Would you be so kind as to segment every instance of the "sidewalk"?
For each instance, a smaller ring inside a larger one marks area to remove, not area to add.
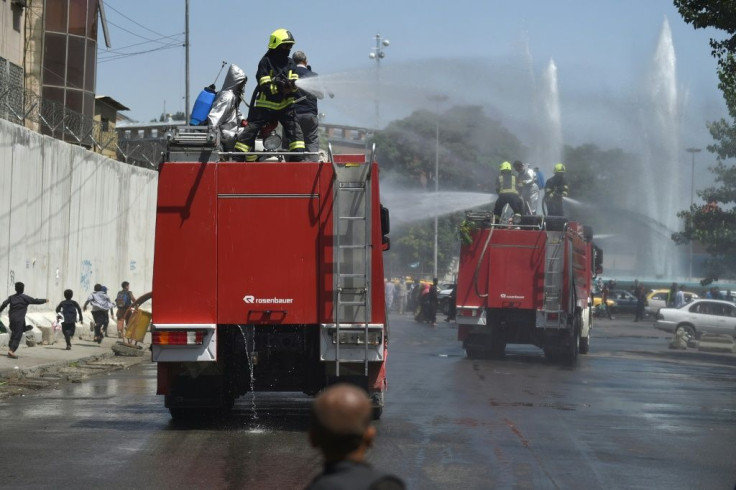
[[[75,363],[95,360],[108,357],[114,357],[111,347],[120,340],[116,336],[104,338],[101,344],[88,340],[80,340],[78,334],[72,342],[72,350],[67,350],[63,338],[51,345],[36,345],[28,348],[23,341],[16,352],[18,359],[7,358],[7,346],[0,351],[0,378],[38,376],[42,374],[52,372]],[[147,352],[141,358],[135,358],[141,361],[150,360],[150,356]]]
[[[120,341],[117,335],[115,320],[111,321],[108,327],[109,337],[104,338],[101,344],[93,342],[93,334],[90,329],[92,318],[90,311],[83,312],[84,323],[77,323],[70,351],[66,349],[65,341],[60,332],[54,336],[49,328],[56,315],[53,311],[39,311],[26,314],[26,323],[35,326],[32,333],[37,345],[30,347],[26,345],[26,333],[22,338],[19,348],[15,353],[19,359],[7,358],[8,333],[0,334],[0,381],[10,378],[36,377],[56,373],[61,369],[81,363],[90,362],[101,359],[116,357],[111,347]],[[150,361],[150,353],[146,350],[141,357],[127,358],[125,365],[131,365],[140,362]],[[42,344],[42,329],[45,329],[47,341],[54,342],[47,345]],[[143,344],[145,350],[150,343],[150,333],[146,333]],[[0,319],[8,326],[7,315],[2,315]],[[136,363],[131,360],[137,359]]]

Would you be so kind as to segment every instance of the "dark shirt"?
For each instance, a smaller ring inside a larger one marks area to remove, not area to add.
[[[568,186],[565,179],[564,175],[559,173],[555,173],[551,178],[547,179],[545,186],[545,192],[548,197],[552,197],[560,199],[567,196],[568,192]]]
[[[17,293],[12,295],[0,305],[0,313],[9,305],[9,322],[25,322],[25,318],[29,304],[44,304],[47,299],[36,299],[21,293]]]
[[[297,96],[298,99],[305,97],[303,100],[301,100],[295,104],[295,111],[297,115],[310,114],[317,116],[318,112],[317,97],[311,93],[300,89]],[[297,65],[296,71],[300,79],[317,76],[318,74],[312,71],[309,68],[302,65]]]
[[[254,93],[255,101],[254,100],[255,107],[259,107],[272,110],[281,110],[286,108],[294,102],[297,89],[288,88],[284,91],[278,90],[274,83],[276,79],[293,81],[299,78],[296,72],[296,65],[293,60],[289,57],[287,51],[279,50],[269,50],[260,61],[256,73],[256,79],[258,83]]]
[[[79,304],[73,300],[67,300],[65,299],[59,303],[55,310],[57,313],[61,312],[63,317],[63,323],[76,323],[78,317],[80,322],[84,321],[83,320],[82,311]]]
[[[401,490],[405,489],[405,484],[398,477],[375,470],[369,464],[346,461],[340,461],[333,463],[326,464],[322,474],[318,476],[307,486],[305,490]]]

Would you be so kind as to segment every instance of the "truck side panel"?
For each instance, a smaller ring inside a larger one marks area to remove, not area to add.
[[[216,205],[216,166],[202,163],[164,163],[160,166],[154,259],[153,288],[155,292],[155,322],[159,324],[212,324],[216,323],[217,294]]]

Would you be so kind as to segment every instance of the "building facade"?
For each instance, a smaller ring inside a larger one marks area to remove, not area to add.
[[[98,36],[98,17],[105,30],[102,0],[0,0],[0,117],[38,132],[103,153],[114,158],[117,142],[113,124],[117,118],[110,110],[128,110],[125,106],[109,97],[95,97]]]

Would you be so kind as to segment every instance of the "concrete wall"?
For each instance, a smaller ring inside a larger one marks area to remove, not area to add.
[[[136,296],[151,290],[157,178],[155,171],[127,165],[92,152],[28,130],[0,119],[0,301],[14,292],[14,281],[23,281],[30,296],[50,299],[51,304],[46,307],[32,307],[28,312],[54,308],[63,297],[63,290],[70,287],[81,306],[96,283],[106,285],[113,299],[122,281],[127,280]]]

